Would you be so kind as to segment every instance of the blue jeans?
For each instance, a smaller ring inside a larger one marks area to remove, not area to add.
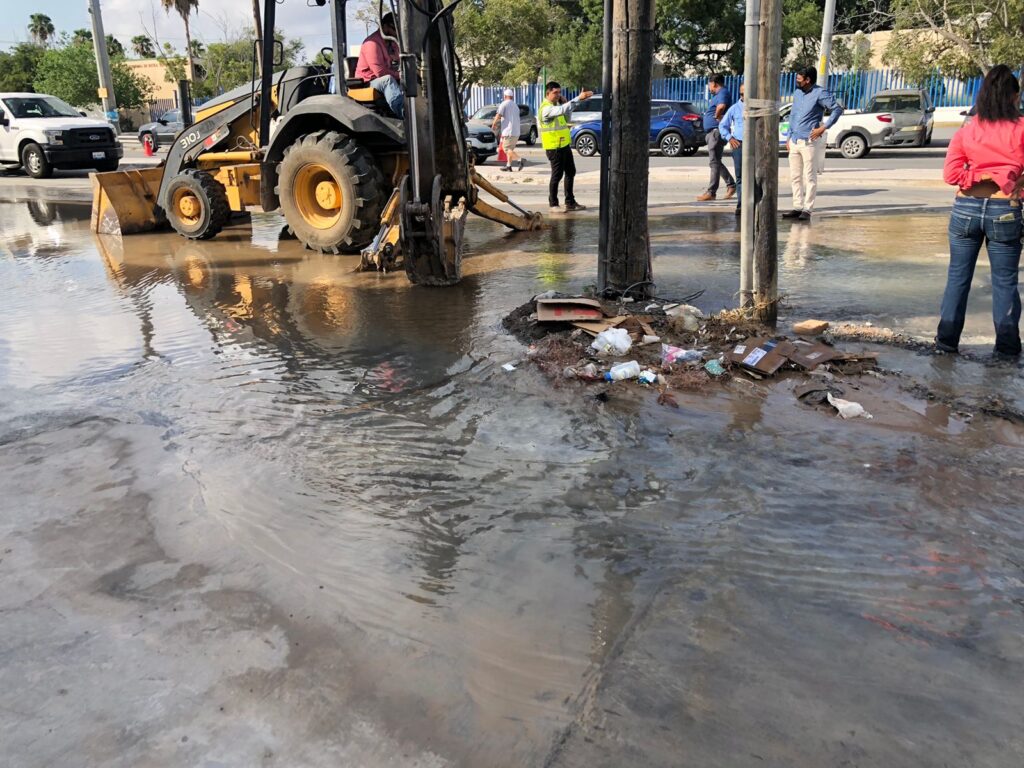
[[[969,292],[977,260],[982,244],[986,243],[991,272],[996,352],[1009,355],[1018,355],[1021,351],[1019,328],[1021,302],[1018,287],[1018,272],[1022,246],[1022,221],[1020,203],[1003,199],[956,197],[949,224],[950,261],[946,286],[942,302],[936,338],[937,347],[950,351],[957,350],[964,325]]]
[[[370,87],[383,94],[384,98],[388,103],[389,107],[396,117],[400,118],[404,118],[404,94],[398,81],[392,75],[385,75],[370,82]]]

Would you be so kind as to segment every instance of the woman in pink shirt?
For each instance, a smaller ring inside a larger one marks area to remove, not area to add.
[[[977,260],[982,244],[986,245],[991,271],[995,333],[995,351],[997,355],[1018,356],[1021,352],[1019,326],[1021,303],[1018,287],[1018,272],[1022,246],[1021,192],[1024,187],[1024,124],[1020,112],[1020,86],[1006,65],[997,65],[986,75],[978,95],[975,118],[955,134],[949,146],[944,168],[944,180],[958,189],[949,223],[950,261],[935,342],[938,351],[957,352],[964,324],[969,292]]]

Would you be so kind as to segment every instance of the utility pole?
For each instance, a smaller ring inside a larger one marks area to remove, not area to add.
[[[606,271],[602,286],[619,291],[629,291],[632,296],[649,296],[652,273],[648,225],[649,134],[654,41],[655,0],[613,0],[614,42],[611,93],[603,96],[612,99],[610,122],[607,128],[610,151],[606,202],[608,231],[606,251],[602,254]]]
[[[613,46],[614,0],[604,0],[602,67],[602,124],[600,154],[599,189],[599,198],[598,291],[603,292],[608,285],[608,263],[607,259],[608,247],[609,221],[608,197],[609,187],[608,179],[610,158],[610,123],[612,88]]]
[[[818,68],[818,81],[824,88],[828,89],[828,77],[836,4],[836,0],[825,0],[825,4],[819,61]]]
[[[258,0],[252,0],[252,9],[254,26],[255,40],[262,40],[262,26],[260,5]],[[262,71],[262,55],[261,46],[255,46],[256,64],[257,71]]]
[[[755,207],[757,198],[754,180],[755,146],[756,125],[759,120],[759,110],[750,105],[758,104],[761,98],[758,88],[760,13],[760,0],[747,0],[745,30],[744,86],[745,90],[744,127],[744,140],[741,147],[742,157],[741,166],[750,183],[741,184],[741,239],[740,307],[750,307],[753,302],[753,264]]]
[[[777,105],[780,97],[779,84],[781,53],[782,0],[762,0],[759,50],[765,54],[759,68],[757,85],[758,103],[747,102],[752,106],[770,105],[756,122],[755,172],[754,176],[756,203],[754,227],[754,268],[753,279],[755,310],[759,320],[773,325],[777,318],[778,274],[778,237],[777,226],[778,204],[778,118]]]
[[[103,110],[107,120],[111,122],[116,135],[120,133],[117,116],[117,104],[113,86],[111,70],[104,31],[99,0],[89,0],[89,11],[91,18],[92,34],[99,81],[98,94],[101,99]]]

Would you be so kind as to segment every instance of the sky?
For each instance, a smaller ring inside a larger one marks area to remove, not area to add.
[[[132,37],[141,34],[155,35],[161,43],[170,42],[179,50],[184,49],[184,29],[181,19],[176,14],[168,16],[163,10],[159,0],[100,0],[105,32],[116,37],[128,48]],[[0,17],[0,50],[29,39],[27,28],[30,13],[44,13],[50,17],[58,32],[91,27],[87,0],[32,0],[24,6],[24,13],[11,12],[10,6]],[[301,38],[306,46],[305,55],[311,60],[322,47],[330,45],[330,13],[328,8],[307,4],[307,0],[285,0],[277,5],[277,27],[289,38]],[[231,33],[245,26],[251,19],[251,0],[199,0],[199,11],[191,19],[192,37],[207,43],[225,39],[225,30]],[[356,8],[363,4],[362,0],[352,0],[349,4],[347,16],[350,43],[359,43],[366,34],[365,25],[355,18]]]

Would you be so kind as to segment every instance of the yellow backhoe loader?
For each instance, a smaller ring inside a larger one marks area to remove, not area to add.
[[[235,212],[281,210],[291,233],[308,248],[327,253],[362,253],[362,267],[388,270],[403,267],[412,283],[447,286],[460,280],[464,222],[469,211],[519,231],[540,228],[541,215],[522,209],[475,172],[467,149],[465,119],[457,83],[459,64],[455,53],[451,13],[460,0],[445,5],[439,0],[400,0],[391,7],[398,21],[397,40],[405,102],[405,120],[395,118],[381,94],[353,76],[354,60],[346,58],[346,0],[314,0],[319,5],[330,4],[332,25],[331,66],[297,66],[274,72],[281,46],[269,35],[259,42],[260,77],[201,106],[194,122],[176,137],[161,168],[93,174],[92,230],[102,234],[131,234],[169,225],[185,238],[214,238]],[[276,0],[264,0],[264,30],[274,30]],[[484,189],[516,210],[510,213],[480,199]]]

